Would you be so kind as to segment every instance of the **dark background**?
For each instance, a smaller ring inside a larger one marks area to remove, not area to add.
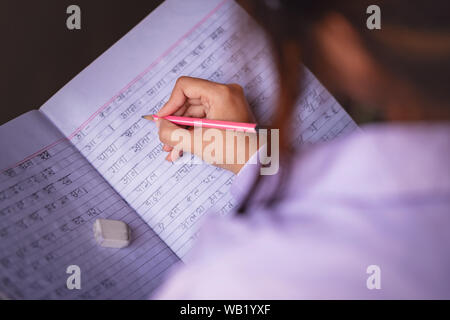
[[[0,80],[1,95],[0,112],[0,125],[32,109],[37,109],[74,77],[129,31],[159,5],[164,0],[0,0],[0,63],[1,67]],[[346,97],[337,96],[336,92],[331,92],[357,122],[378,121],[378,115],[361,108]],[[67,6],[77,4],[81,9],[81,30],[69,30],[66,26]]]
[[[69,81],[123,36],[162,2],[161,0],[28,0],[0,0],[0,36],[1,41],[0,54],[1,74],[0,81],[1,95],[0,124],[8,121],[29,110],[37,109]],[[66,27],[67,7],[73,3],[81,7],[81,30],[70,30]]]

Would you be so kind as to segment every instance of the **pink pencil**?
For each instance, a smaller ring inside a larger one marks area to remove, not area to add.
[[[252,123],[246,123],[225,121],[213,120],[201,118],[195,118],[175,116],[166,116],[161,118],[179,125],[186,126],[193,126],[209,128],[228,129],[246,132],[250,132],[255,133],[258,129],[256,124]],[[160,118],[156,115],[147,115],[142,118],[149,120],[157,120]]]

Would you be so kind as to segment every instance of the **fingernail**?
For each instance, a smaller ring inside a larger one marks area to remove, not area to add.
[[[179,152],[180,154],[179,150],[178,152],[174,149],[171,153],[171,158],[173,162],[174,162],[179,159],[180,155]]]

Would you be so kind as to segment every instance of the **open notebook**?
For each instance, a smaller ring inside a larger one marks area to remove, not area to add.
[[[197,237],[201,219],[206,213],[224,215],[233,210],[234,202],[229,190],[234,175],[206,164],[176,165],[165,161],[154,124],[141,118],[143,114],[154,114],[167,100],[176,79],[183,74],[225,83],[234,82],[241,84],[258,119],[263,123],[269,119],[277,94],[277,79],[267,43],[254,21],[233,1],[206,0],[184,1],[169,0],[165,2],[105,53],[70,82],[38,110],[27,113],[0,127],[0,262],[0,291],[10,298],[87,299],[105,298],[122,299],[147,298],[158,285],[170,267],[185,257]],[[305,93],[298,102],[296,117],[296,143],[311,143],[328,140],[354,130],[357,126],[313,75],[306,71]],[[133,241],[129,247],[118,250],[99,247],[95,242],[92,230],[93,221],[99,217],[123,220],[132,227]],[[66,269],[70,264],[81,267],[81,290],[68,290]]]

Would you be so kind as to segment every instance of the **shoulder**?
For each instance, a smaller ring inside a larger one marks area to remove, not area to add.
[[[445,159],[435,157],[437,150],[443,147],[440,134],[427,146],[419,147],[419,143],[410,143],[403,131],[388,135],[374,131],[367,134],[358,134],[325,147],[314,147],[303,155],[294,165],[285,197],[280,205],[269,211],[258,207],[246,217],[207,217],[200,238],[187,264],[176,269],[157,297],[176,299],[239,299],[364,298],[413,298],[450,297],[450,292],[447,286],[450,261],[444,258],[449,249],[450,236],[447,231],[450,224],[448,213],[449,200],[439,202],[429,196],[440,188],[448,194],[448,188],[438,180],[433,172],[441,170],[446,164]],[[382,290],[367,289],[368,268],[373,265],[379,266],[382,276]],[[431,151],[432,157],[410,157],[422,150]],[[423,131],[416,136],[415,141],[423,143]],[[414,194],[414,201],[403,196]]]

